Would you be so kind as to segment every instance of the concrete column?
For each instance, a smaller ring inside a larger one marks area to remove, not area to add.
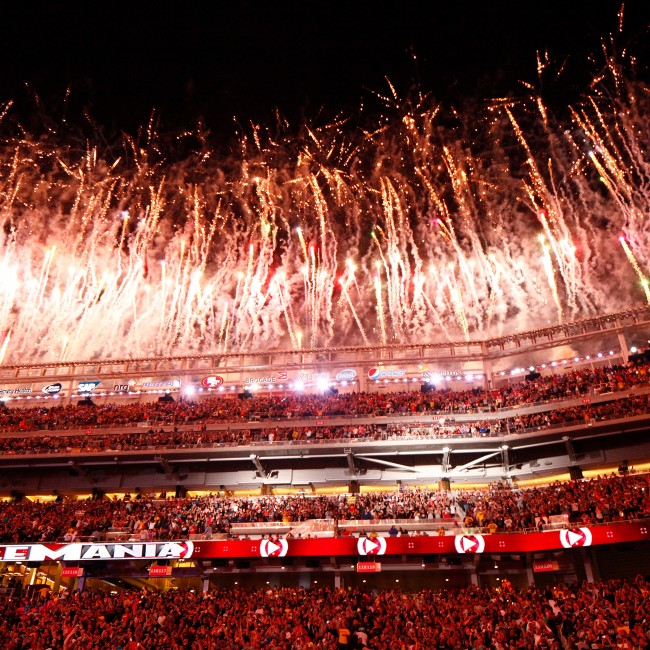
[[[526,555],[526,574],[527,582],[528,586],[533,587],[534,585],[534,578],[533,563],[532,554],[528,553]]]
[[[343,585],[340,571],[336,571],[334,577],[334,586],[336,589],[340,589]]]
[[[629,350],[624,336],[622,332],[619,332],[617,335],[619,343],[621,350],[623,364],[627,364],[629,359]]]
[[[596,560],[595,560],[590,549],[581,548],[581,554],[585,570],[586,579],[590,584],[600,579],[600,576]]]
[[[204,576],[202,580],[202,592],[206,594],[209,590],[210,580],[209,578]]]
[[[479,586],[479,581],[478,574],[476,570],[476,568],[473,568],[470,573],[470,581],[471,585],[475,586]]]

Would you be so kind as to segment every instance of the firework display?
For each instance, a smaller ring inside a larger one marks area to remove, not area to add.
[[[420,91],[401,99],[389,83],[382,113],[370,125],[344,116],[327,123],[292,128],[279,117],[272,128],[254,125],[240,137],[237,149],[226,154],[198,130],[164,138],[151,123],[138,137],[125,136],[119,148],[91,140],[76,148],[54,125],[33,136],[13,122],[11,101],[2,106],[0,169],[0,363],[57,361],[284,348],[308,348],[349,343],[368,345],[417,341],[472,340],[545,326],[648,304],[650,179],[647,89],[633,78],[634,59],[607,55],[607,62],[581,100],[562,112],[550,110],[531,86],[529,97],[493,99],[465,112],[441,106]],[[547,62],[541,56],[537,64],[541,75]]]

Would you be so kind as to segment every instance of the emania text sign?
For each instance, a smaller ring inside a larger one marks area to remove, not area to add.
[[[192,556],[194,549],[194,545],[192,541],[182,542],[140,543],[83,544],[79,543],[65,544],[32,544],[0,546],[0,561],[31,561],[35,562],[54,561],[75,561],[145,559],[186,559]]]

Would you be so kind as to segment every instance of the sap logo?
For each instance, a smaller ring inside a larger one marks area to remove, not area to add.
[[[77,392],[82,393],[90,393],[102,382],[98,381],[92,381],[90,382],[80,382],[78,386]]]

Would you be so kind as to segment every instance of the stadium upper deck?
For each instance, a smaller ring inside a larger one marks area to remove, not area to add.
[[[180,394],[186,391],[218,391],[293,390],[322,391],[326,389],[372,391],[395,390],[397,384],[417,391],[422,384],[443,382],[453,387],[470,384],[491,387],[513,378],[518,380],[531,372],[544,372],[605,363],[626,363],[630,355],[646,347],[650,338],[650,306],[551,327],[486,340],[407,344],[363,347],[355,346],[145,358],[65,361],[45,364],[17,364],[0,366],[0,398],[43,400],[53,398],[72,400],[89,395],[111,398],[119,395]]]

